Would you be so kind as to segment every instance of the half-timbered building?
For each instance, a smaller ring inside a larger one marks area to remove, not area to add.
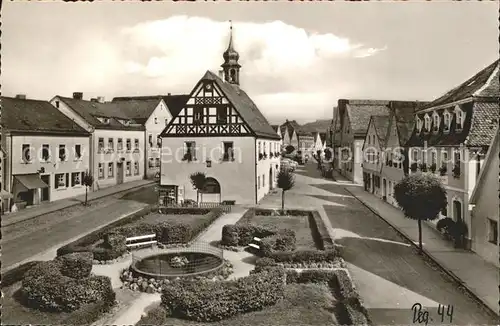
[[[251,99],[239,86],[239,54],[234,50],[231,32],[228,49],[224,52],[221,77],[208,70],[197,83],[190,94],[190,98],[161,134],[162,142],[162,160],[160,182],[160,200],[179,203],[188,199],[197,201],[199,193],[199,201],[208,202],[233,201],[245,204],[255,204],[276,186],[276,177],[279,167],[280,137]],[[205,173],[205,184],[198,189],[193,188],[190,177],[197,172]]]

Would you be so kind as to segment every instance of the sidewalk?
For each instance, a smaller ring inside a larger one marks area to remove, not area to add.
[[[24,209],[14,213],[8,213],[2,216],[2,226],[6,226],[47,214],[73,206],[80,204],[85,201],[85,195],[83,195],[46,203],[44,203],[34,207]],[[88,193],[88,201],[90,201],[113,195],[117,193],[150,185],[156,182],[153,180],[139,180],[137,181],[129,182]]]
[[[475,297],[497,314],[499,314],[498,303],[498,286],[499,268],[487,262],[473,252],[453,248],[453,244],[445,240],[430,226],[423,222],[422,231],[422,239],[424,252],[427,256],[441,267],[445,272],[462,285]],[[401,211],[360,188],[356,187],[349,187],[345,189],[359,200],[372,211],[397,230],[398,232],[417,246],[418,244],[418,227],[416,221],[411,220],[404,217]]]

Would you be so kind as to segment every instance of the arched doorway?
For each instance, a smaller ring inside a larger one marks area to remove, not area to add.
[[[453,200],[453,215],[456,222],[462,220],[462,203],[458,200],[454,199],[456,200]]]
[[[272,190],[273,188],[273,180],[274,180],[273,178],[272,167],[270,167],[269,174],[269,189]]]
[[[217,203],[221,201],[221,188],[219,183],[215,178],[209,177],[205,179],[205,183],[203,189],[200,193],[202,194],[201,201],[204,202],[217,202]]]

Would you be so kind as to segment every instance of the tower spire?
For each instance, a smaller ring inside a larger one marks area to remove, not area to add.
[[[239,72],[240,66],[238,62],[239,58],[239,53],[234,49],[233,40],[233,31],[232,20],[230,20],[230,31],[228,48],[223,54],[224,63],[220,66],[224,69],[224,78],[226,82],[234,84],[239,85]]]

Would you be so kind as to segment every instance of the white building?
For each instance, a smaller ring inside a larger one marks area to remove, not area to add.
[[[17,210],[46,201],[53,201],[85,194],[85,188],[82,184],[84,174],[89,170],[90,153],[90,134],[71,120],[62,114],[48,102],[42,101],[25,99],[25,95],[16,98],[2,97],[2,124],[3,130],[2,145],[8,157],[5,163],[5,189],[13,195],[13,200],[7,206],[7,211],[14,203]]]
[[[94,190],[108,187],[127,182],[144,179],[145,145],[144,126],[131,119],[120,109],[120,105],[112,102],[105,103],[103,98],[89,100],[83,100],[83,93],[74,93],[72,98],[56,96],[50,101],[52,105],[90,134],[90,172],[94,177]]]
[[[197,200],[197,193],[190,181],[190,175],[199,172],[206,174],[206,184],[200,189],[202,202],[220,202],[226,200],[232,200],[244,204],[255,204],[276,186],[276,177],[280,166],[279,155],[281,139],[251,99],[239,86],[239,54],[234,50],[231,36],[228,49],[224,52],[223,79],[209,71],[200,79],[193,89],[187,102],[162,133],[162,158],[160,188],[165,195],[161,195],[164,200],[179,203],[186,199]]]

